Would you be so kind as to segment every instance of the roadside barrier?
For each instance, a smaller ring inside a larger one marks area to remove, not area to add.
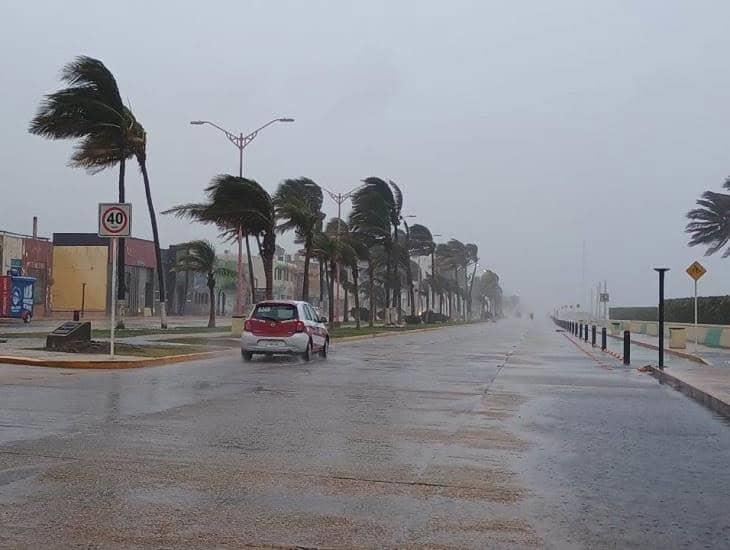
[[[601,350],[615,358],[622,361],[624,365],[630,365],[631,331],[625,330],[623,334],[623,355],[608,349],[607,342],[608,331],[605,326],[601,328]],[[582,339],[586,343],[588,343],[589,331],[589,325],[581,322],[562,320],[552,317],[553,322],[572,336],[576,337],[579,343]],[[598,326],[592,324],[590,327],[591,346],[596,348]]]

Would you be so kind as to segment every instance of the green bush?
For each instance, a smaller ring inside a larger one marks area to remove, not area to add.
[[[610,319],[621,320],[650,321],[657,321],[658,315],[658,308],[651,306],[646,307],[642,306],[637,307],[611,307],[609,313]]]
[[[698,297],[698,322],[702,324],[711,324],[730,325],[730,296],[720,296]],[[679,323],[694,323],[694,297],[686,298],[669,299],[665,301],[665,321]],[[658,307],[617,307],[610,309],[610,318],[620,320],[653,321],[658,321]]]

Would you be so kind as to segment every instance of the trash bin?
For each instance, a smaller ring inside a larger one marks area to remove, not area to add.
[[[231,332],[232,336],[239,337],[241,336],[244,324],[246,317],[245,315],[233,315],[232,318],[231,328]]]
[[[617,336],[620,334],[621,330],[621,323],[616,321],[612,321],[610,324],[610,329],[611,335]]]
[[[686,349],[686,329],[683,327],[669,327],[670,338],[669,347],[673,349]]]

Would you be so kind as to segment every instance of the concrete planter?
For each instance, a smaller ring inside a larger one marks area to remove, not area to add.
[[[669,347],[672,349],[686,349],[687,334],[685,327],[677,327],[673,326],[669,328],[670,337],[669,340]]]

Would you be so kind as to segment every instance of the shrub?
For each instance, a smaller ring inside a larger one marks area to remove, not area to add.
[[[450,317],[430,310],[423,313],[421,317],[424,323],[436,323],[440,322],[442,323],[448,321]]]
[[[359,316],[360,321],[369,321],[369,308],[359,307]],[[357,314],[358,310],[356,308],[353,308],[349,311],[354,320],[358,318]]]
[[[709,296],[698,298],[698,322],[702,324],[717,324],[726,325],[730,324],[730,296]],[[679,323],[694,323],[694,297],[691,298],[683,298],[669,299],[665,301],[665,321]],[[651,321],[658,321],[658,307],[652,306],[648,307],[622,307],[610,308],[610,318],[620,320]]]
[[[404,318],[406,324],[412,325],[416,325],[421,323],[422,322],[420,317],[418,316],[411,316],[409,315]]]

